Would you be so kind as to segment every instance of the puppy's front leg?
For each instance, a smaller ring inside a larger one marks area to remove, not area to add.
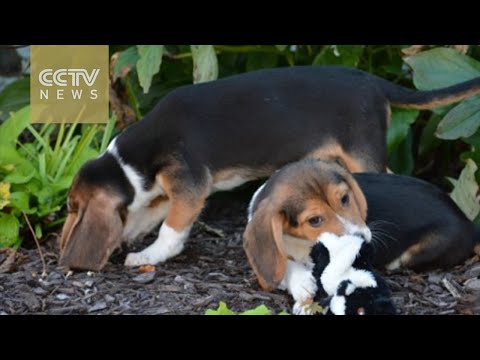
[[[172,198],[171,206],[166,219],[161,226],[158,237],[154,243],[140,252],[128,254],[124,264],[127,266],[137,266],[147,264],[155,265],[177,255],[183,250],[185,242],[189,235],[193,223],[203,208],[205,199],[203,197],[192,201],[188,201],[181,199]]]
[[[287,260],[287,267],[285,275],[279,287],[281,289],[287,289],[292,296],[295,302],[293,309],[293,313],[297,315],[311,315],[312,313],[309,305],[313,304],[313,299],[317,290],[316,282],[312,274],[312,267],[303,264],[295,261]]]

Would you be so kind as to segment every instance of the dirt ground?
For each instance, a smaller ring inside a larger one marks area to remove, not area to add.
[[[247,201],[221,198],[210,201],[201,218],[202,223],[196,223],[185,249],[182,254],[156,267],[156,271],[142,274],[136,269],[125,268],[122,264],[128,251],[139,250],[154,239],[153,235],[133,248],[116,251],[106,268],[100,273],[77,272],[67,277],[57,266],[58,254],[56,241],[52,239],[41,243],[48,269],[46,278],[41,277],[42,265],[37,248],[21,248],[13,258],[6,252],[0,253],[0,314],[204,314],[206,309],[218,307],[218,301],[225,301],[232,310],[241,311],[265,304],[275,313],[282,311],[291,312],[292,301],[286,293],[279,291],[268,293],[260,289],[248,264],[242,248],[241,236],[246,220]],[[383,273],[393,293],[393,299],[400,314],[480,314],[480,263],[478,257],[474,257],[447,272],[437,271],[418,273],[406,271]]]

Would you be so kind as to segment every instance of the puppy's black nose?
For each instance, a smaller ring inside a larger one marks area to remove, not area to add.
[[[356,232],[352,235],[359,237],[361,237],[365,242],[366,240],[366,238],[364,233],[360,232]]]

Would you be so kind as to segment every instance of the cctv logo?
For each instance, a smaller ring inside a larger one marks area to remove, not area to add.
[[[57,86],[66,86],[68,85],[67,81],[61,77],[66,76],[71,76],[71,86],[79,86],[80,78],[81,76],[85,82],[90,88],[94,83],[97,77],[100,69],[93,69],[89,76],[87,69],[61,69],[54,71],[51,69],[46,69],[41,71],[39,75],[39,80],[42,85],[47,86],[52,86],[54,82]]]
[[[54,85],[62,87],[70,86],[77,87],[86,84],[89,88],[93,86],[99,73],[100,69],[93,69],[89,75],[87,69],[59,69],[55,71],[52,69],[44,69],[39,73],[38,80],[44,86],[51,87]],[[82,100],[83,89],[71,89],[71,98],[74,100]],[[40,89],[40,100],[48,100],[50,95],[49,89]],[[88,95],[91,100],[96,100],[98,97],[97,89],[89,89],[87,97]],[[55,95],[57,100],[63,100],[65,97],[65,93],[64,89],[57,89]]]
[[[109,118],[109,77],[110,73],[109,60],[109,48],[105,45],[31,45],[31,51],[30,102],[31,106],[30,113],[32,123],[106,123]]]

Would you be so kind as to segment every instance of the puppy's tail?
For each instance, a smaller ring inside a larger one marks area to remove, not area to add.
[[[418,91],[403,87],[382,79],[380,79],[380,85],[387,98],[393,106],[402,108],[415,109],[431,109],[451,104],[462,100],[467,97],[480,94],[480,77],[451,86],[444,88],[428,91]]]

